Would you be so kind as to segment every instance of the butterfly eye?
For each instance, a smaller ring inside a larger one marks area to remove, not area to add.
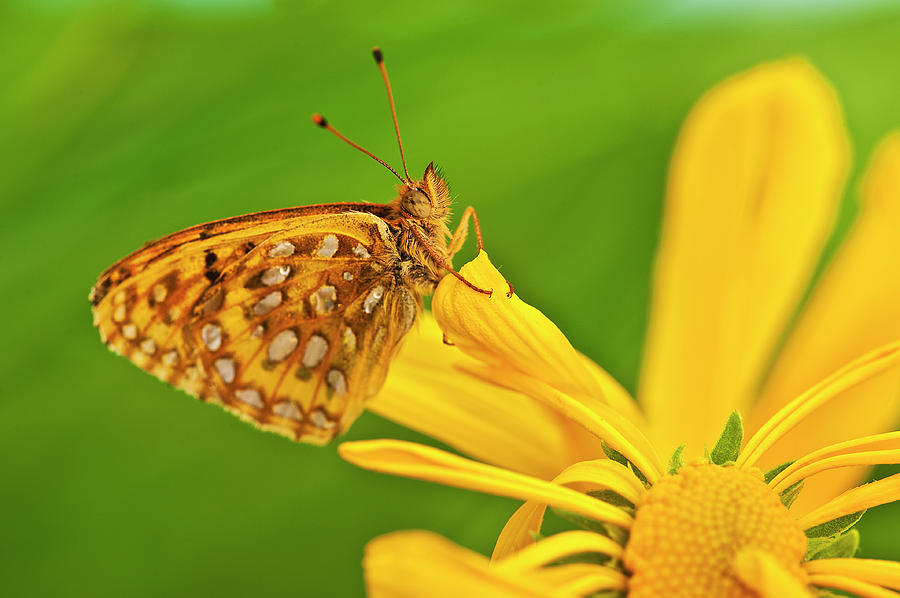
[[[407,190],[402,197],[401,201],[401,205],[404,211],[415,218],[426,218],[430,216],[432,211],[432,205],[430,199],[422,190],[416,188]]]

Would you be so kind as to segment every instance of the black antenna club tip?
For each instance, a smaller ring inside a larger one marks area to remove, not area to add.
[[[382,63],[384,59],[383,54],[379,47],[374,47],[372,51],[373,56],[375,59],[376,63],[380,64]]]
[[[323,128],[327,128],[327,122],[325,118],[320,114],[317,113],[312,115],[312,122],[318,126]]]

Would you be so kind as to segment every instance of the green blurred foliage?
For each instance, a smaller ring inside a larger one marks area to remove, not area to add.
[[[836,85],[845,106],[857,158],[839,233],[853,217],[854,183],[877,138],[900,123],[900,7],[837,8],[830,12],[725,9],[680,11],[660,2],[485,3],[468,0],[454,3],[308,2],[223,10],[206,1],[199,11],[181,10],[176,3],[57,3],[52,11],[32,2],[0,3],[0,242],[3,325],[0,371],[0,573],[5,595],[239,595],[360,596],[363,543],[377,534],[404,528],[430,528],[486,554],[515,502],[361,471],[341,461],[333,450],[301,446],[255,430],[218,409],[187,398],[104,349],[91,325],[86,293],[100,271],[150,238],[215,218],[298,204],[391,199],[393,180],[381,168],[311,126],[308,114],[320,110],[341,129],[393,163],[398,162],[381,81],[367,52],[374,43],[385,48],[412,170],[418,172],[433,158],[448,174],[460,204],[477,205],[491,255],[523,297],[553,318],[578,346],[633,389],[640,357],[667,162],[681,120],[700,93],[724,77],[757,62],[796,53],[808,55]],[[863,555],[899,559],[900,508],[871,511],[861,526]],[[350,432],[349,438],[419,437],[367,413]]]

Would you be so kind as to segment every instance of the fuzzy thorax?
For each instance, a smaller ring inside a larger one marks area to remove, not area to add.
[[[399,186],[398,195],[388,206],[394,217],[393,223],[401,262],[400,266],[403,282],[423,294],[430,294],[445,274],[445,269],[439,262],[450,265],[448,246],[450,232],[446,223],[450,213],[451,200],[447,184],[435,170],[433,164],[429,164],[420,180]]]

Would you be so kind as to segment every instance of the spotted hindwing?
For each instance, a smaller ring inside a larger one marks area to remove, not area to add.
[[[102,275],[91,294],[95,322],[105,343],[144,369],[195,396],[215,402],[255,424],[299,440],[322,445],[348,427],[382,385],[394,350],[415,319],[421,298],[399,281],[397,244],[386,222],[371,212],[340,210],[339,206],[316,206],[305,209],[276,211],[202,225],[153,242],[111,267]]]

